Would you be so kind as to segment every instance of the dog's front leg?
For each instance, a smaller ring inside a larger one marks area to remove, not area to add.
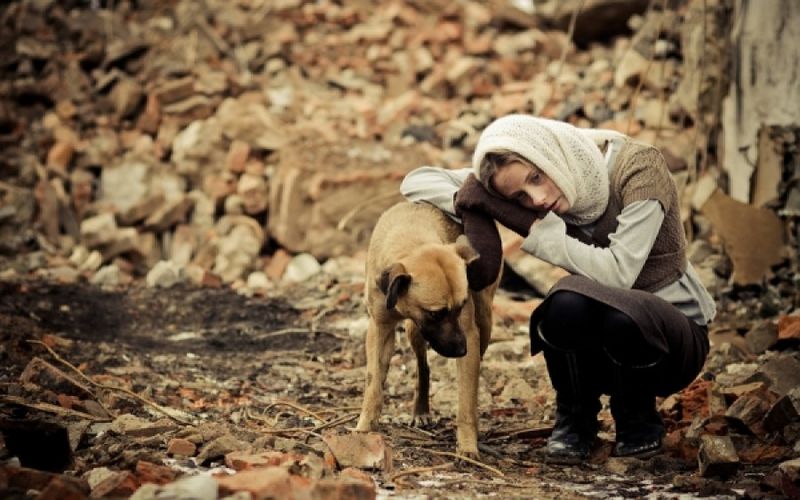
[[[395,341],[394,331],[396,322],[377,323],[374,319],[370,318],[366,339],[366,357],[367,361],[365,390],[360,417],[355,431],[366,432],[375,429],[379,419],[383,402],[383,388],[388,370],[390,360],[394,351]]]
[[[412,321],[408,320],[405,324],[408,335],[409,341],[415,354],[417,362],[417,374],[412,425],[419,427],[429,425],[432,420],[429,401],[430,397],[430,372],[427,357],[427,343],[420,333],[417,327]]]
[[[471,458],[478,458],[479,454],[477,445],[478,425],[478,416],[477,405],[480,364],[481,358],[479,333],[473,324],[467,332],[467,354],[457,360],[457,379],[459,393],[458,398],[457,425],[457,453]]]

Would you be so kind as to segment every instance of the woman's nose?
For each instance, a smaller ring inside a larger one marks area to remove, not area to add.
[[[539,208],[543,207],[546,201],[544,192],[538,189],[531,188],[527,190],[528,197],[529,197],[531,202],[535,208]]]

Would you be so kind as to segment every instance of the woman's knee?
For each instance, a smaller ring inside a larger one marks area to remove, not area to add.
[[[548,347],[564,350],[575,350],[596,343],[597,333],[593,327],[596,305],[593,300],[575,292],[562,290],[555,293],[543,304],[544,308],[539,317],[538,325],[531,323],[531,336],[538,336]]]
[[[664,358],[664,354],[648,342],[645,336],[638,326],[628,315],[615,309],[610,309],[603,315],[602,328],[602,344],[609,357],[617,364],[629,367],[642,367],[655,365]]]

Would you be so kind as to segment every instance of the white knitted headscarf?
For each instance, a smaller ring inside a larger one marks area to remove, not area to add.
[[[548,176],[562,192],[571,206],[562,217],[567,223],[584,225],[595,221],[606,211],[609,197],[609,173],[599,146],[609,139],[624,136],[616,131],[578,128],[568,123],[526,115],[517,114],[499,118],[486,127],[479,138],[472,160],[472,164],[476,175],[482,183],[488,184],[489,179],[481,178],[480,166],[486,154],[492,152],[513,152],[528,160]]]

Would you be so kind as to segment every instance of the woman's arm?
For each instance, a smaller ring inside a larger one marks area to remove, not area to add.
[[[618,218],[618,226],[615,232],[609,235],[610,245],[606,248],[588,245],[566,234],[566,223],[553,212],[534,224],[529,236],[523,242],[522,249],[541,259],[563,268],[572,273],[585,276],[605,285],[629,289],[633,286],[647,259],[659,232],[665,214],[660,203],[655,200],[643,200],[632,203],[624,208]]]
[[[449,170],[437,167],[424,166],[416,169],[407,174],[400,186],[401,194],[411,202],[426,202],[432,204],[452,217],[456,218],[454,206],[454,195],[463,184],[468,175],[473,172],[471,168]]]

